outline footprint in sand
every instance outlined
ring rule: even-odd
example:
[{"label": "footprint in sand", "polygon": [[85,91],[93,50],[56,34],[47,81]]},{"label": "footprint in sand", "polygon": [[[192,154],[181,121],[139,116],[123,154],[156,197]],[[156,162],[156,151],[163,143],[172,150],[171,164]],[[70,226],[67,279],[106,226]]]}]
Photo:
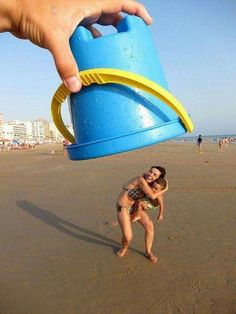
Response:
[{"label": "footprint in sand", "polygon": [[233,280],[229,279],[226,279],[225,282],[226,285],[231,288],[234,287],[234,283]]},{"label": "footprint in sand", "polygon": [[200,280],[193,278],[182,278],[178,280],[178,285],[188,290],[192,290],[194,293],[198,293],[201,292],[202,286]]},{"label": "footprint in sand", "polygon": [[118,226],[118,222],[116,221],[98,221],[97,223],[99,227],[99,230],[104,233],[110,233],[114,232],[117,226]]},{"label": "footprint in sand", "polygon": [[140,267],[138,266],[131,266],[129,267],[128,267],[126,271],[123,273],[119,275],[122,276],[128,276],[133,275],[137,273],[137,275],[140,270]]},{"label": "footprint in sand", "polygon": [[172,235],[167,237],[169,241],[170,240],[178,240],[179,236],[177,235]]}]

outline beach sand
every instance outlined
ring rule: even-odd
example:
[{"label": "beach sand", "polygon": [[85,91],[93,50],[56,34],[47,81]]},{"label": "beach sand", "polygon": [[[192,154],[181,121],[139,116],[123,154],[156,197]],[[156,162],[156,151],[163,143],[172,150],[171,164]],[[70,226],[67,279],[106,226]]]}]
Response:
[{"label": "beach sand", "polygon": [[[222,153],[215,144],[203,144],[204,153],[198,153],[195,143],[181,143],[167,142],[140,150],[93,160],[75,162],[61,155],[61,145],[55,146],[56,156],[49,156],[49,146],[40,146],[33,152],[8,152],[0,153],[1,174],[0,179],[0,242],[1,246],[0,263],[0,314],[36,313],[123,314],[212,313],[236,313],[236,145],[230,144]],[[156,218],[157,212],[149,212],[155,223],[155,238],[153,250],[159,257],[158,263],[154,264],[144,257],[144,231],[137,222],[133,226],[133,241],[130,249],[124,258],[118,259],[114,253],[119,247],[121,235],[119,227],[110,223],[116,220],[115,202],[122,185],[131,178],[141,174],[152,165],[166,166],[169,189],[165,196],[165,212],[163,224],[158,224]]]}]

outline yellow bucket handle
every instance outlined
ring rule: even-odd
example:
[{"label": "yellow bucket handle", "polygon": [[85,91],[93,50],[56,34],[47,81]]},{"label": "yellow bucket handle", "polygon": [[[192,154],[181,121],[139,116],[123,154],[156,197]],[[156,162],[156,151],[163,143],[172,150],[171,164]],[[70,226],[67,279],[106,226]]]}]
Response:
[{"label": "yellow bucket handle", "polygon": [[[122,70],[105,68],[98,68],[94,69],[91,69],[80,72],[80,77],[82,82],[84,86],[88,86],[94,83],[101,84],[113,83],[118,84],[127,85],[131,87],[138,88],[143,91],[148,93],[156,97],[168,105],[172,109],[173,109],[180,118],[188,131],[192,133],[193,127],[192,121],[189,116],[181,104],[173,95],[158,84],[140,75]],[[70,91],[69,91],[64,84],[61,84],[54,95],[51,105],[51,112],[54,123],[61,134],[72,143],[75,143],[75,138],[68,130],[64,124],[61,115],[61,104],[65,101],[66,97],[70,95]]]}]

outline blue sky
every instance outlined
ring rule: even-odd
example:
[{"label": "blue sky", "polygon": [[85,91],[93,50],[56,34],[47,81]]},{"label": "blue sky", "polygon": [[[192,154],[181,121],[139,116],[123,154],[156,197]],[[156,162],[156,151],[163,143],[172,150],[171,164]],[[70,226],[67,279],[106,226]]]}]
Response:
[{"label": "blue sky", "polygon": [[[182,103],[191,116],[195,126],[194,134],[225,134],[236,133],[236,4],[235,0],[216,1],[212,0],[183,0],[179,1],[161,0],[147,0],[143,2],[149,10],[154,20],[152,30],[159,55],[170,90]],[[16,39],[8,33],[0,34],[0,112],[3,112],[6,120],[14,119],[27,120],[41,117],[50,120],[50,103],[54,92],[60,83],[60,79],[57,74],[50,54],[45,50],[37,47],[26,41]],[[65,105],[63,111],[66,121],[70,120]]]}]

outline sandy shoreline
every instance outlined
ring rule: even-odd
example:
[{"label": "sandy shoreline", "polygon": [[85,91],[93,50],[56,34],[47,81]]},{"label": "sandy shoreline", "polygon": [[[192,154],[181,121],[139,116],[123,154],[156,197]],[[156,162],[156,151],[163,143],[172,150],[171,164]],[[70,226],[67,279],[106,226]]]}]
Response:
[{"label": "sandy shoreline", "polygon": [[[56,156],[49,156],[49,146],[42,146],[33,152],[18,152],[0,153],[1,172],[0,181],[1,194],[0,199],[0,239],[1,245],[0,266],[0,313],[80,313],[122,313],[126,314],[151,313],[236,313],[236,207],[235,203],[236,181],[236,145],[231,144],[223,152],[219,151],[216,144],[205,144],[203,154],[198,153],[196,145],[189,143],[164,143],[155,146],[127,153],[99,159],[79,162],[73,162],[61,155],[61,146],[56,146]],[[165,198],[166,211],[163,224],[158,226],[154,211],[151,215],[155,222],[155,232],[154,251],[159,257],[159,263],[155,266],[143,256],[144,250],[143,231],[138,224],[133,225],[134,237],[129,254],[120,261],[113,253],[119,247],[120,237],[119,227],[112,227],[109,222],[116,220],[114,204],[122,184],[151,166],[158,165],[166,166],[170,189]]]}]

